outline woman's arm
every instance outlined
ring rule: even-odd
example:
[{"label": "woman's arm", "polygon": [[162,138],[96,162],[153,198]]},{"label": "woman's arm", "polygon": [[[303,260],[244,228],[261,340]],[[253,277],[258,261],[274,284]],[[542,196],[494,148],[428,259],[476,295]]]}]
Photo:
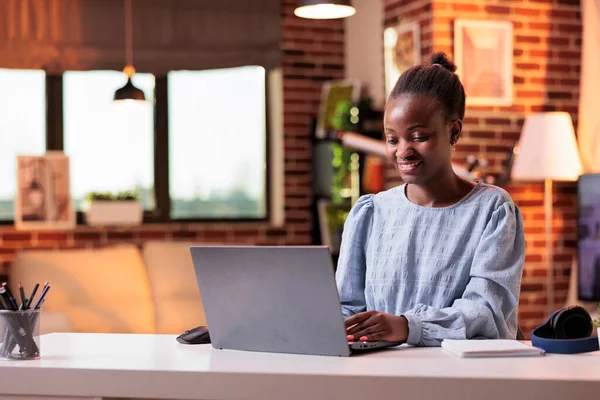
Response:
[{"label": "woman's arm", "polygon": [[366,265],[365,247],[372,220],[373,206],[372,195],[366,195],[359,198],[351,210],[344,224],[341,244],[336,273],[336,280],[344,317],[347,318],[352,315],[366,310],[365,295],[364,297]]},{"label": "woman's arm", "polygon": [[419,303],[403,315],[408,319],[409,330],[407,342],[414,345],[439,346],[443,339],[469,339],[479,337],[494,339],[515,339],[517,331],[517,310],[525,253],[525,241],[521,214],[513,203],[505,202],[496,209],[486,227],[475,253],[470,272],[470,279],[461,298],[455,300],[450,307],[440,309]]}]

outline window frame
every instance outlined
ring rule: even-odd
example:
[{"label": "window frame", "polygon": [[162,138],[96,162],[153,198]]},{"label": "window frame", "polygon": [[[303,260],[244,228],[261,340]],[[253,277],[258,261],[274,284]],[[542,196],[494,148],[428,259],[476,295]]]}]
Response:
[{"label": "window frame", "polygon": [[[169,168],[168,79],[167,75],[155,75],[154,133],[153,138],[155,209],[150,211],[144,209],[143,224],[162,223],[223,223],[269,222],[272,216],[272,195],[271,178],[272,168],[270,160],[271,150],[270,138],[272,133],[271,118],[271,101],[269,79],[270,70],[265,68],[265,166],[265,217],[249,218],[239,218],[235,217],[227,218],[196,218],[176,219],[170,218],[171,204],[169,189]],[[64,126],[63,111],[64,107],[63,94],[63,74],[51,74],[47,72],[45,81],[46,89],[46,150],[64,150]],[[76,221],[78,226],[85,225],[84,213],[77,210]],[[9,225],[14,224],[14,220],[0,220],[0,225]]]},{"label": "window frame", "polygon": [[[48,90],[50,81],[49,78],[48,71],[44,71],[45,73],[45,103],[46,113],[45,117],[46,121],[46,130],[45,134],[46,144],[46,151],[56,149],[52,146],[56,146],[56,143],[49,141],[49,133],[54,128],[49,126],[49,121],[48,117],[49,113],[50,113],[48,109],[49,103],[49,94]],[[12,225],[16,224],[14,219],[0,219],[0,226]],[[16,192],[13,198],[13,202],[16,196]],[[20,70],[32,70],[23,68],[25,69]],[[11,68],[5,68],[8,69],[13,69]],[[15,164],[16,166],[16,159]],[[14,208],[13,213],[14,215]]]}]

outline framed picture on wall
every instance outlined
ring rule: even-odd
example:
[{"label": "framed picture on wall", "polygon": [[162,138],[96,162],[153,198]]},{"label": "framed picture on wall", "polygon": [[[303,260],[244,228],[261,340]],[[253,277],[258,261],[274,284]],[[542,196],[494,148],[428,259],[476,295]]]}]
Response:
[{"label": "framed picture on wall", "polygon": [[402,73],[409,68],[413,66],[421,63],[420,26],[418,22],[411,22],[409,23],[402,23],[395,27],[389,27],[384,30],[384,68],[386,97],[388,97],[396,82]]},{"label": "framed picture on wall", "polygon": [[513,27],[511,21],[460,20],[454,21],[454,60],[457,66],[457,72],[465,88],[467,105],[504,106],[512,106],[513,98]]},{"label": "framed picture on wall", "polygon": [[325,82],[322,87],[321,99],[316,126],[315,136],[319,139],[325,139],[331,128],[331,118],[334,116],[338,102],[343,101],[349,101],[356,104],[360,100],[361,84],[360,80],[356,79],[348,79],[344,80],[340,80]]},{"label": "framed picture on wall", "polygon": [[19,230],[68,229],[74,229],[76,222],[76,218],[70,192],[69,159],[61,152],[48,152],[42,156],[17,156],[17,191],[15,199],[15,228]]}]

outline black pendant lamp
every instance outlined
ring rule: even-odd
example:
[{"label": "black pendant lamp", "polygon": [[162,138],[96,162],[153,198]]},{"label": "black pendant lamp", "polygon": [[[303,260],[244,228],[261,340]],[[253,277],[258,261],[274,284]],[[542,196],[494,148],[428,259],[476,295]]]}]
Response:
[{"label": "black pendant lamp", "polygon": [[131,78],[135,73],[135,69],[133,65],[133,54],[132,31],[132,0],[125,0],[125,41],[126,65],[123,70],[123,72],[127,77],[127,81],[124,86],[116,90],[114,97],[114,101],[123,101],[127,100],[140,101],[146,101],[145,96],[143,91],[133,85]]},{"label": "black pendant lamp", "polygon": [[348,17],[353,15],[356,13],[356,9],[350,5],[350,0],[299,0],[298,6],[293,13],[298,17],[310,19],[335,19]]}]

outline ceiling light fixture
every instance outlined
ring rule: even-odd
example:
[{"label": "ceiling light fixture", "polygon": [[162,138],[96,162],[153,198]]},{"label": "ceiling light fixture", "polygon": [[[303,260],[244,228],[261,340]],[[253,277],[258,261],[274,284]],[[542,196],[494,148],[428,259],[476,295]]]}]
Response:
[{"label": "ceiling light fixture", "polygon": [[114,97],[114,101],[123,101],[127,100],[140,101],[146,101],[145,96],[143,91],[133,85],[131,78],[135,73],[135,69],[133,65],[133,43],[132,38],[133,34],[132,27],[133,23],[132,16],[132,0],[125,0],[125,42],[126,64],[122,72],[127,76],[127,81],[124,86],[116,90]]},{"label": "ceiling light fixture", "polygon": [[348,17],[353,15],[356,13],[356,9],[350,5],[350,0],[299,0],[299,6],[295,9],[294,14],[298,17],[310,19],[335,19]]}]

